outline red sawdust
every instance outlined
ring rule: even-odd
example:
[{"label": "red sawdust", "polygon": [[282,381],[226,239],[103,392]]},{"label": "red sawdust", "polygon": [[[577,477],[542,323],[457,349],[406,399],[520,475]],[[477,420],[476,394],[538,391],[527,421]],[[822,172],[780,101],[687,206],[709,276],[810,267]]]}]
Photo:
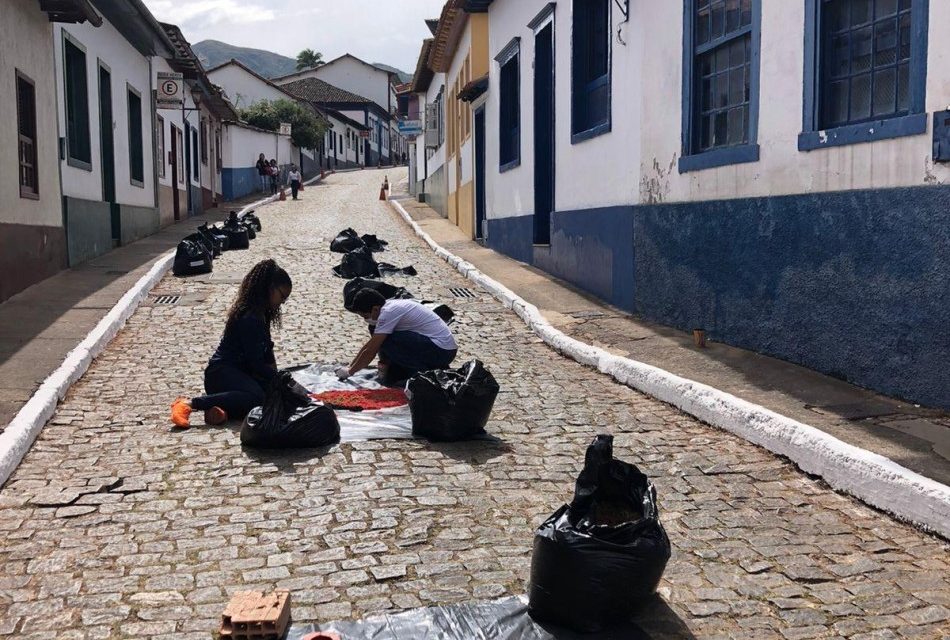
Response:
[{"label": "red sawdust", "polygon": [[407,405],[407,399],[405,393],[400,389],[361,389],[359,390],[333,390],[311,395],[316,399],[334,408],[353,410],[377,410]]}]

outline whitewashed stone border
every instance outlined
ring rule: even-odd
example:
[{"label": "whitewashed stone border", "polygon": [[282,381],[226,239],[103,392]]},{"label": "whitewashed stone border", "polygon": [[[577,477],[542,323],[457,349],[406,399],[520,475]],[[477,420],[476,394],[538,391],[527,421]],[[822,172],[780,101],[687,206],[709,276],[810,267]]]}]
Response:
[{"label": "whitewashed stone border", "polygon": [[735,434],[774,453],[787,457],[805,472],[819,476],[835,489],[850,494],[866,503],[946,538],[950,538],[950,487],[914,472],[885,457],[846,443],[820,430],[704,384],[693,381],[641,362],[609,353],[605,350],[574,339],[552,326],[535,306],[530,304],[502,284],[480,272],[476,267],[442,248],[416,223],[397,200],[389,200],[400,215],[435,252],[464,276],[490,293],[506,307],[512,309],[548,346],[580,363],[597,369],[623,384],[669,404],[707,423]]}]

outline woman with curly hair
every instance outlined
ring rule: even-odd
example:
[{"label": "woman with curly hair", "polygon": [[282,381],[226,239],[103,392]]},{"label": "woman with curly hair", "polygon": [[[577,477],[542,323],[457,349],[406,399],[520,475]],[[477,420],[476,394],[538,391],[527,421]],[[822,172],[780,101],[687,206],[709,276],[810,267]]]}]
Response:
[{"label": "woman with curly hair", "polygon": [[193,410],[204,411],[205,424],[218,425],[232,418],[242,418],[253,408],[262,404],[265,395],[264,389],[277,372],[270,329],[281,325],[281,305],[291,296],[292,282],[286,271],[278,266],[274,260],[268,259],[257,263],[244,278],[236,299],[229,312],[223,336],[204,373],[206,395],[188,399],[180,396],[172,405],[171,418],[175,427],[184,428],[190,427],[190,415]]}]

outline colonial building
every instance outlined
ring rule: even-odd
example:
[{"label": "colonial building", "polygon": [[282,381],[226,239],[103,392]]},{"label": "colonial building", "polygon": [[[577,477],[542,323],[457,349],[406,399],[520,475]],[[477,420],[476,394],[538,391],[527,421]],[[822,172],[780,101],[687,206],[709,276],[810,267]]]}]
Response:
[{"label": "colonial building", "polygon": [[624,309],[681,329],[703,328],[712,339],[776,356],[880,391],[931,405],[950,407],[950,333],[950,234],[950,111],[950,42],[942,32],[950,21],[950,3],[923,0],[766,2],[762,0],[658,2],[643,0],[578,0],[550,3],[539,0],[483,0],[488,9],[491,64],[487,109],[487,244],[571,282]]},{"label": "colonial building", "polygon": [[[423,42],[411,85],[411,90],[417,97],[423,121],[424,133],[416,141],[415,153],[412,158],[410,173],[415,179],[414,192],[420,200],[427,203],[444,217],[447,217],[447,184],[445,164],[445,74],[433,71],[429,61],[434,39],[428,39]],[[434,35],[437,30],[437,21],[426,21]]]},{"label": "colonial building", "polygon": [[42,9],[44,4],[33,0],[12,0],[4,3],[3,17],[0,21],[0,119],[0,148],[5,150],[0,161],[0,173],[5,177],[0,183],[0,301],[53,274],[67,266],[69,258],[61,195],[57,114],[57,87],[54,61],[53,24],[66,24],[74,28],[84,23],[92,30],[103,23],[98,14],[86,0],[57,3],[55,8]]}]

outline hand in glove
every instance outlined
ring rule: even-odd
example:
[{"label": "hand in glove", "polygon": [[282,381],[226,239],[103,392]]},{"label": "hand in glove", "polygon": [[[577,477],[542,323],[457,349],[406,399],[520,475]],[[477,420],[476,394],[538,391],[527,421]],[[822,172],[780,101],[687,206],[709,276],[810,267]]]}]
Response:
[{"label": "hand in glove", "polygon": [[341,380],[345,380],[350,377],[349,367],[343,366],[338,368],[335,372],[336,376]]}]

